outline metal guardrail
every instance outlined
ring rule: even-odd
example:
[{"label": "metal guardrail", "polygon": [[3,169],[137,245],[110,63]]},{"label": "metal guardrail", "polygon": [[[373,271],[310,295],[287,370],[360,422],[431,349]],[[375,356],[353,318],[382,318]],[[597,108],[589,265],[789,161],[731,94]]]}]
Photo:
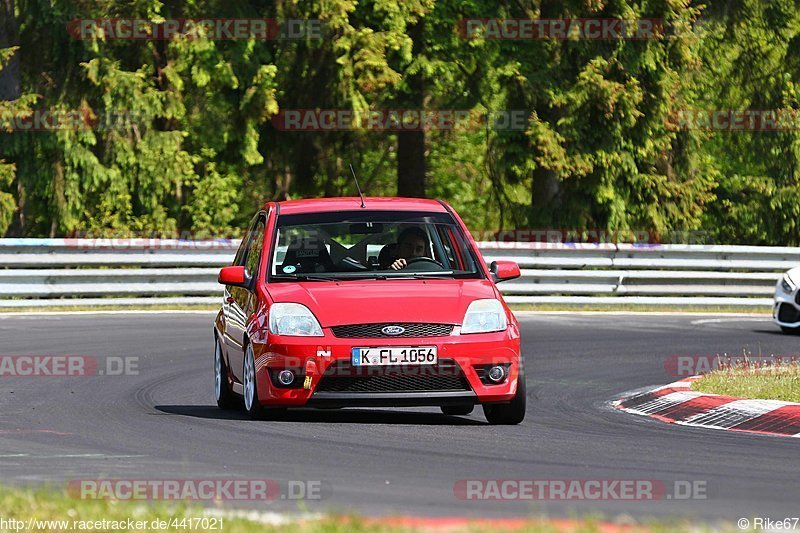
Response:
[{"label": "metal guardrail", "polygon": [[[800,248],[736,246],[521,243],[483,242],[478,245],[487,262],[502,259],[516,261],[522,269],[522,277],[499,285],[509,303],[552,304],[623,304],[764,307],[770,307],[775,284],[784,271],[800,264]],[[40,306],[217,303],[222,289],[215,283],[219,267],[230,263],[238,244],[230,240],[208,241],[97,239],[0,239],[0,298],[0,307],[19,307]]]}]

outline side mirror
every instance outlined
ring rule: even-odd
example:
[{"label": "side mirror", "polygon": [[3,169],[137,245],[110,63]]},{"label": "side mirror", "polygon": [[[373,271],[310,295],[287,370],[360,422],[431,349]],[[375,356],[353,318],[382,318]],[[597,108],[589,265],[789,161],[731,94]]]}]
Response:
[{"label": "side mirror", "polygon": [[250,276],[245,266],[228,266],[221,269],[218,278],[218,283],[229,286],[249,288],[250,282]]},{"label": "side mirror", "polygon": [[521,276],[521,273],[518,264],[512,261],[495,261],[491,263],[490,268],[493,278],[496,283],[517,278]]}]

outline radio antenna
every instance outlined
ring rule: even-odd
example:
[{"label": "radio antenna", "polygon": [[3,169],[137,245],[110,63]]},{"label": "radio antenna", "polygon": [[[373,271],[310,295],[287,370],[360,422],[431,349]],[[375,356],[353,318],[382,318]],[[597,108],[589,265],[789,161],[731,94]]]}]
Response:
[{"label": "radio antenna", "polygon": [[361,208],[366,208],[362,191],[361,190],[355,173],[352,164],[348,164],[350,169],[356,185],[361,201]]}]

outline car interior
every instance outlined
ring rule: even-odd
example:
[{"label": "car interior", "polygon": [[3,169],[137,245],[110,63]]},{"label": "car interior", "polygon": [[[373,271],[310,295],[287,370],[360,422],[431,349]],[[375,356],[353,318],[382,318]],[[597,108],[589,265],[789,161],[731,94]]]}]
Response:
[{"label": "car interior", "polygon": [[427,235],[426,251],[423,256],[407,258],[407,265],[404,270],[415,272],[475,271],[473,263],[461,249],[464,244],[456,240],[460,238],[452,227],[442,224],[423,224],[419,225],[371,223],[349,224],[324,224],[290,227],[279,232],[279,242],[273,263],[273,274],[301,274],[363,272],[387,270],[397,257],[398,238],[402,231],[410,227],[419,228]]}]

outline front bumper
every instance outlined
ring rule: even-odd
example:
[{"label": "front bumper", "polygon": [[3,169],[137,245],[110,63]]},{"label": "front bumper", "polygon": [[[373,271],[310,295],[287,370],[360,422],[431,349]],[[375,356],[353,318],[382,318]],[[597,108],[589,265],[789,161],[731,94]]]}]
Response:
[{"label": "front bumper", "polygon": [[[340,338],[333,336],[329,328],[324,328],[325,337],[300,337],[268,336],[267,343],[259,346],[254,344],[259,400],[262,405],[325,407],[364,406],[428,406],[505,402],[512,400],[516,393],[521,364],[519,336],[513,327],[501,332],[480,334],[460,335],[457,326],[451,335],[438,337],[384,338]],[[447,390],[437,390],[435,385],[428,390],[379,390],[375,387],[357,387],[345,390],[327,385],[320,387],[322,380],[337,379],[338,371],[349,366],[353,347],[374,347],[377,346],[436,346],[439,361],[443,367],[456,369],[463,387],[452,386],[453,375],[446,376]],[[508,365],[507,378],[501,384],[487,384],[481,378],[483,369],[490,364]],[[283,368],[293,369],[297,374],[297,385],[290,387],[277,386],[271,375]],[[423,366],[389,367],[390,372],[410,372],[412,377],[403,375],[405,382],[413,382],[417,372],[428,370]],[[369,367],[369,373],[381,372],[383,368]]]},{"label": "front bumper", "polygon": [[796,288],[792,291],[788,292],[783,289],[781,281],[779,281],[776,287],[773,309],[773,319],[778,326],[792,328],[800,328],[800,289]]},{"label": "front bumper", "polygon": [[402,407],[459,405],[480,403],[476,393],[465,391],[398,392],[386,393],[343,393],[318,391],[309,398],[305,405],[311,407]]}]

